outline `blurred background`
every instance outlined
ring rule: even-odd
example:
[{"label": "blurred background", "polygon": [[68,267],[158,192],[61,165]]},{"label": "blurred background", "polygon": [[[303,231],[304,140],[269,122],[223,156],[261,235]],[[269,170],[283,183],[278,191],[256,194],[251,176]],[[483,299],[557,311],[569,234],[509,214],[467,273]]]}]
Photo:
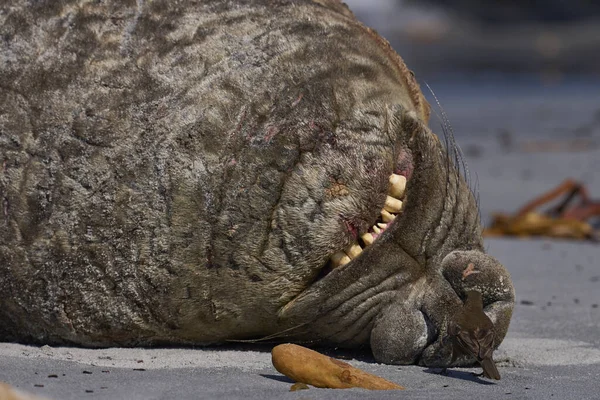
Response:
[{"label": "blurred background", "polygon": [[[568,178],[583,182],[593,197],[600,198],[600,2],[593,0],[353,0],[345,0],[358,19],[376,30],[388,40],[414,72],[435,113],[441,113],[425,83],[434,91],[447,115],[470,168],[472,179],[480,194],[483,221],[489,223],[493,211],[513,212],[533,197],[553,188]],[[440,121],[433,113],[430,125],[436,133],[441,133]]]},{"label": "blurred background", "polygon": [[362,21],[375,28],[399,50],[408,63],[426,77],[442,73],[534,73],[544,80],[553,81],[560,80],[563,74],[588,74],[600,79],[600,2],[593,0],[488,0],[351,0],[346,2]]}]

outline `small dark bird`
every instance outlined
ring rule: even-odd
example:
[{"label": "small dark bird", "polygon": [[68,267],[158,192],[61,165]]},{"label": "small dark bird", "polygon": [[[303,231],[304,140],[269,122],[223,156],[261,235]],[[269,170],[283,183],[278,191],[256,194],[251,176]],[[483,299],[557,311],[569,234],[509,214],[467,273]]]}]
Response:
[{"label": "small dark bird", "polygon": [[477,376],[482,375],[487,378],[500,380],[501,378],[492,357],[494,347],[495,335],[494,326],[492,322],[483,310],[482,294],[477,291],[467,291],[464,306],[453,317],[449,323],[447,331],[448,335],[443,340],[443,342],[451,341],[452,346],[452,363],[461,355],[465,355],[471,357],[475,357],[483,369],[483,373]]}]

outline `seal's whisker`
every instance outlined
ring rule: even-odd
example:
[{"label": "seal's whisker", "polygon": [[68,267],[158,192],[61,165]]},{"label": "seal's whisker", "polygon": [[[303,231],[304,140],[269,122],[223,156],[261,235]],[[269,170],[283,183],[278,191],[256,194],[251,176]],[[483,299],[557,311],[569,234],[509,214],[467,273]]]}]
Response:
[{"label": "seal's whisker", "polygon": [[[461,148],[455,140],[454,131],[448,117],[437,96],[427,82],[425,84],[432,95],[439,110],[439,114],[435,109],[433,112],[440,121],[446,144],[447,156],[454,158],[454,165],[456,170],[460,175],[461,171],[469,189],[475,197],[477,199],[479,198],[478,182],[476,184],[474,189],[470,173],[470,170],[463,152]],[[477,203],[479,210],[479,199]]]},{"label": "seal's whisker", "polygon": [[263,342],[277,338],[290,337],[294,334],[288,333],[295,330],[308,324],[309,323],[305,322],[281,331],[276,332],[272,334],[256,339],[228,339],[227,342],[233,342],[252,343]]}]

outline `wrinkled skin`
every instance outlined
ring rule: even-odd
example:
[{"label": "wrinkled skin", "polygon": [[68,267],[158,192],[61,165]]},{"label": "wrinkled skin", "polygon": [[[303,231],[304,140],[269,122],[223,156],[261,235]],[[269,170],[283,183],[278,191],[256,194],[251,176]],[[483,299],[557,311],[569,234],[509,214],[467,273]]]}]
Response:
[{"label": "wrinkled skin", "polygon": [[[481,290],[486,313],[495,324],[498,345],[507,331],[515,297],[508,273],[496,260],[484,253],[476,201],[454,163],[454,146],[443,146],[427,126],[429,109],[410,71],[384,40],[356,21],[345,5],[332,0],[206,2],[116,2],[54,1],[32,3],[16,0],[0,5],[0,301],[0,340],[90,346],[221,343],[228,340],[266,338],[350,347],[370,345],[378,361],[446,366],[451,360],[450,349],[442,344],[448,318],[462,305],[465,290]],[[346,247],[375,222],[383,206],[391,172],[408,177],[404,211],[377,240],[352,262],[325,274],[324,267],[333,253]],[[462,278],[468,263],[473,263],[478,272]]]}]

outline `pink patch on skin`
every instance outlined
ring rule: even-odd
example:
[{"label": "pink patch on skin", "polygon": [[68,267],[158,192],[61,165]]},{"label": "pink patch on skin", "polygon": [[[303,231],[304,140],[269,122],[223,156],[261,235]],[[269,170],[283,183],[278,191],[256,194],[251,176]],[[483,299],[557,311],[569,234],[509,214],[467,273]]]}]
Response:
[{"label": "pink patch on skin", "polygon": [[274,126],[270,126],[267,130],[267,134],[264,138],[265,142],[269,143],[272,139],[278,132],[278,129]]},{"label": "pink patch on skin", "polygon": [[394,173],[402,176],[406,177],[407,179],[408,180],[412,174],[412,169],[399,169],[394,171]]},{"label": "pink patch on skin", "polygon": [[291,106],[294,107],[300,102],[303,97],[303,93],[301,93],[298,97],[292,104]]},{"label": "pink patch on skin", "polygon": [[404,176],[410,181],[414,168],[412,159],[412,155],[410,150],[402,149],[398,155],[394,172],[396,174]]},{"label": "pink patch on skin", "polygon": [[345,225],[348,232],[352,235],[354,239],[357,239],[358,235],[358,229],[353,223],[342,216]]}]

